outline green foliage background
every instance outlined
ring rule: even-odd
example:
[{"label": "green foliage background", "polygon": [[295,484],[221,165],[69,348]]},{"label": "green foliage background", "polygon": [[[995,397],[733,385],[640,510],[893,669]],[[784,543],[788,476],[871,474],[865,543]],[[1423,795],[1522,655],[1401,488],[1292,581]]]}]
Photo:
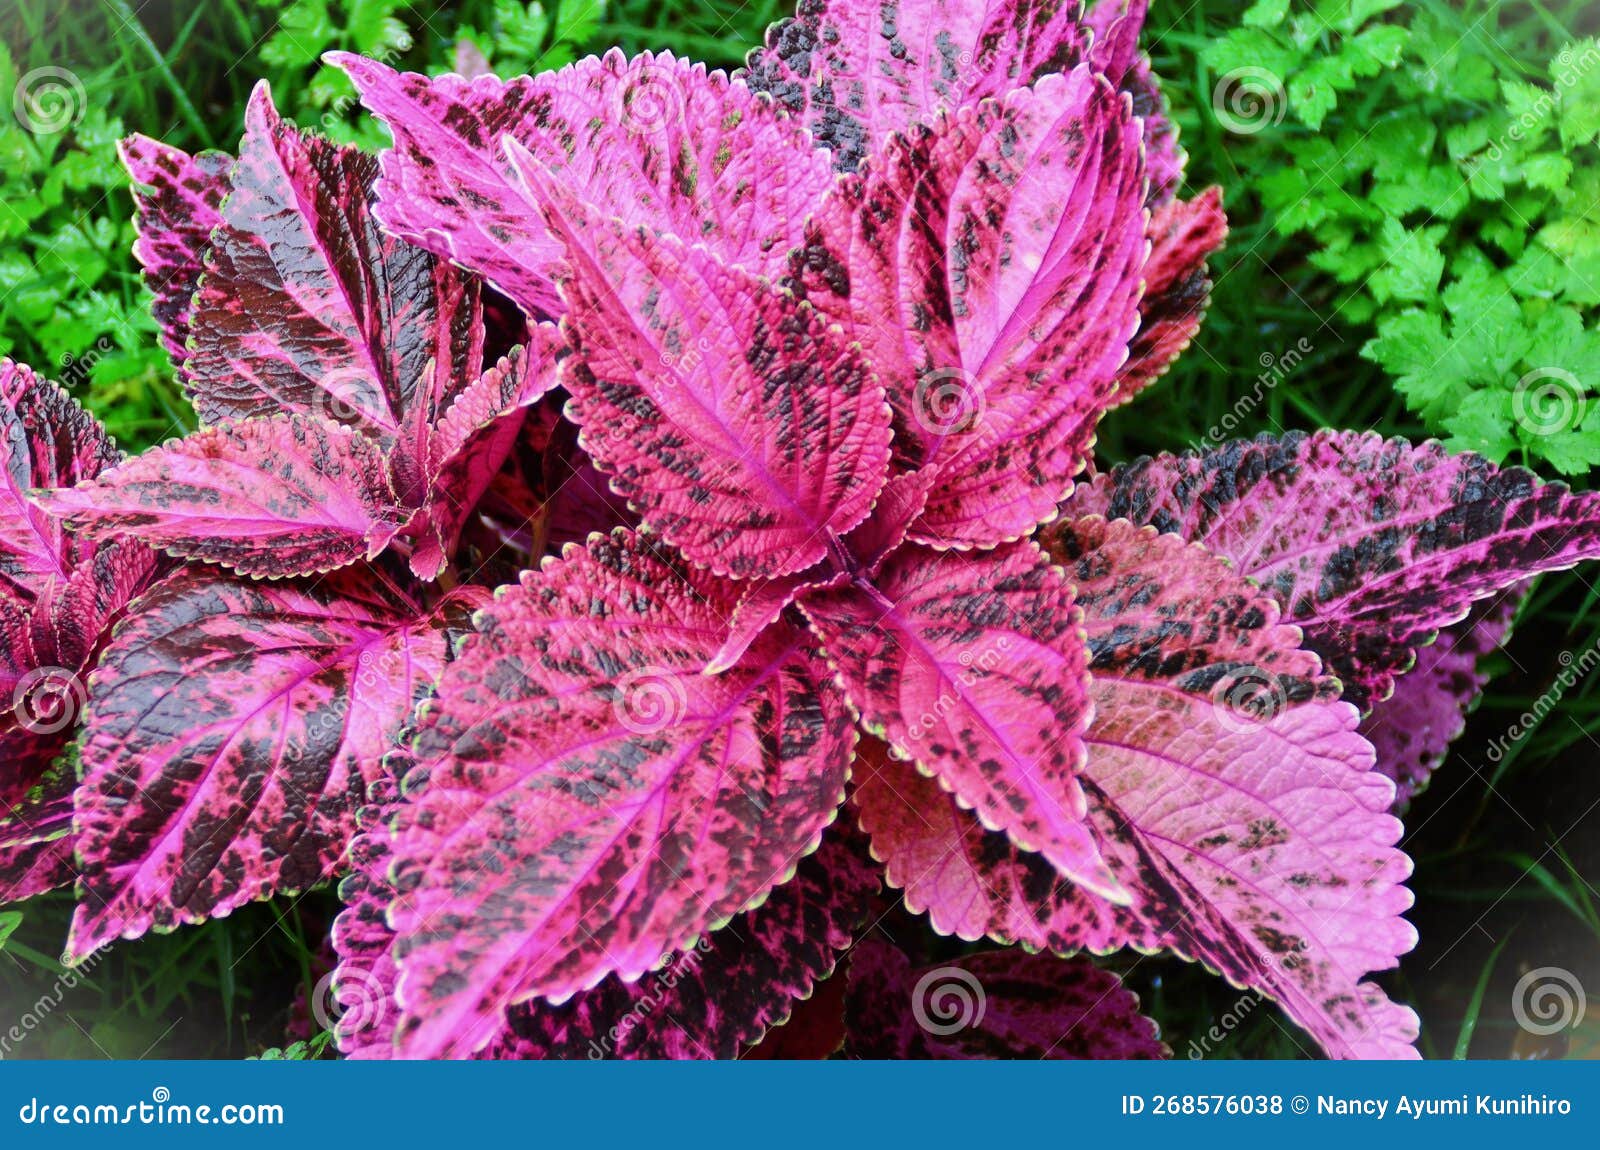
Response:
[{"label": "green foliage background", "polygon": [[[1340,426],[1447,441],[1582,483],[1600,459],[1600,54],[1594,42],[1600,11],[1583,1],[1156,0],[1146,39],[1190,152],[1190,189],[1222,184],[1232,227],[1229,245],[1213,262],[1214,300],[1202,334],[1167,380],[1109,419],[1100,446],[1106,460],[1283,429]],[[184,431],[193,419],[173,384],[131,256],[131,203],[113,145],[134,130],[192,149],[235,146],[249,89],[262,76],[298,123],[367,147],[383,142],[341,76],[318,61],[332,47],[359,51],[417,71],[450,71],[461,51],[480,51],[501,75],[552,68],[606,47],[666,49],[730,68],[790,6],[782,0],[592,0],[411,3],[395,0],[0,0],[0,350],[64,382],[133,449]],[[1510,1018],[1510,988],[1524,968],[1558,965],[1600,988],[1600,835],[1589,821],[1600,794],[1599,690],[1583,680],[1497,763],[1482,748],[1550,691],[1566,654],[1600,643],[1600,594],[1583,571],[1544,581],[1495,666],[1497,677],[1451,761],[1407,817],[1422,943],[1389,983],[1424,1014],[1423,1050],[1432,1055],[1578,1055],[1594,1049],[1593,1026],[1532,1044]],[[115,949],[87,971],[65,976],[56,961],[71,899],[50,897],[0,915],[0,1024],[22,1007],[51,1004],[14,1056],[325,1055],[305,1002],[328,965],[319,945],[338,902],[326,891],[251,907],[227,919]],[[1199,970],[1169,960],[1111,958],[1140,992],[1178,1055],[1300,1057],[1308,1045],[1278,1014]],[[31,80],[79,85],[77,114],[54,131],[34,131],[5,99]]]}]

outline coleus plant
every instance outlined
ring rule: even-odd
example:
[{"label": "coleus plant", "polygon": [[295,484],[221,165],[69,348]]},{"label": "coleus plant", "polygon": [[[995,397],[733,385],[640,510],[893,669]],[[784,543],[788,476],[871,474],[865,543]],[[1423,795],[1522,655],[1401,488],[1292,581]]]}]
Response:
[{"label": "coleus plant", "polygon": [[[834,1033],[816,1045],[869,1056],[1159,1056],[1165,1051],[1130,995],[1086,956],[1123,948],[1176,953],[1272,997],[1331,1056],[1412,1055],[1418,1019],[1370,980],[1413,945],[1393,775],[1417,786],[1455,732],[1476,649],[1467,641],[1413,673],[1419,650],[1476,617],[1504,626],[1506,590],[1600,552],[1600,501],[1464,455],[1340,433],[1269,438],[1127,465],[1080,484],[1103,413],[1152,384],[1195,333],[1209,292],[1204,263],[1226,232],[1216,191],[1181,200],[1183,156],[1138,39],[1143,4],[1056,5],[806,0],[732,78],[668,56],[608,54],[541,77],[420,77],[336,55],[395,143],[377,161],[294,131],[257,94],[236,164],[133,141],[145,265],[203,430],[130,462],[47,479],[36,509],[89,544],[133,536],[188,562],[130,606],[92,675],[74,817],[81,882],[70,953],[218,913],[347,868],[335,942],[340,1049],[361,1057],[736,1056],[845,976]],[[883,880],[939,933],[1018,947],[932,968],[866,934],[881,911]],[[962,1034],[929,1017],[929,980],[951,970],[988,1005]],[[1385,735],[1405,707],[1437,716],[1422,746]],[[488,594],[505,554],[529,568]]]}]

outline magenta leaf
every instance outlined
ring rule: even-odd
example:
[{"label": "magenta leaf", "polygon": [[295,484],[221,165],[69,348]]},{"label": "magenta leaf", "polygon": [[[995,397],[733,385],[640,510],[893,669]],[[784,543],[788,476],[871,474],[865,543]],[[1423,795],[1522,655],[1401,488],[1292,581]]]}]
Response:
[{"label": "magenta leaf", "polygon": [[1119,374],[1116,403],[1126,402],[1161,376],[1191,343],[1208,307],[1211,285],[1206,266],[1207,258],[1222,246],[1227,234],[1226,218],[1222,210],[1220,189],[1213,188],[1188,201],[1175,200],[1155,210],[1150,221],[1151,252],[1145,266],[1145,293],[1140,305],[1141,328],[1129,347],[1129,358]]},{"label": "magenta leaf", "polygon": [[848,0],[801,0],[795,16],[769,28],[765,47],[750,54],[746,79],[753,88],[767,92],[804,120],[820,147],[830,149],[840,170],[854,171],[896,134],[932,120],[941,109],[954,109],[1029,86],[1049,73],[1066,71],[1084,59],[1088,41],[1075,4],[1046,0],[893,0],[867,5]]},{"label": "magenta leaf", "polygon": [[732,1059],[786,1019],[833,969],[865,923],[882,882],[857,835],[831,829],[819,850],[799,863],[794,878],[777,888],[759,908],[746,912],[632,984],[612,977],[558,1006],[536,1001],[510,1009],[507,1028],[481,1055],[504,1059]]},{"label": "magenta leaf", "polygon": [[852,1057],[879,1059],[1161,1059],[1170,1056],[1154,1023],[1140,1012],[1138,999],[1115,974],[1098,968],[1087,959],[1011,951],[990,951],[966,956],[947,964],[914,969],[911,960],[897,947],[871,936],[851,951],[846,1002],[847,1050]]},{"label": "magenta leaf", "polygon": [[1187,158],[1178,141],[1178,132],[1148,58],[1138,51],[1138,41],[1147,13],[1147,0],[1094,0],[1084,18],[1093,41],[1089,59],[1092,65],[1132,98],[1134,109],[1144,122],[1146,162],[1150,180],[1149,202],[1154,209],[1169,204],[1181,186]]},{"label": "magenta leaf", "polygon": [[28,366],[0,358],[0,590],[26,601],[47,593],[52,585],[66,579],[77,562],[93,553],[93,546],[68,536],[59,520],[28,501],[31,489],[68,486],[96,475],[117,462],[121,455],[100,424],[57,385],[38,376]]},{"label": "magenta leaf", "polygon": [[339,863],[354,827],[354,813],[402,722],[437,677],[448,655],[448,628],[459,626],[460,606],[449,601],[430,616],[395,589],[377,567],[337,571],[313,583],[251,583],[194,567],[147,594],[107,648],[93,680],[83,753],[84,775],[76,800],[83,877],[68,952],[80,959],[111,940],[203,920],[281,891],[301,890],[325,880]]},{"label": "magenta leaf", "polygon": [[1521,585],[1500,596],[1478,601],[1464,620],[1440,631],[1436,642],[1419,650],[1415,665],[1397,679],[1392,696],[1375,703],[1360,729],[1377,751],[1377,768],[1397,782],[1396,813],[1403,813],[1413,797],[1425,789],[1450,746],[1465,728],[1467,712],[1475,705],[1488,679],[1479,661],[1502,644],[1519,607],[1527,598],[1529,588]]},{"label": "magenta leaf", "polygon": [[75,488],[39,495],[41,506],[97,539],[129,533],[174,555],[218,564],[248,575],[278,577],[328,571],[380,553],[401,527],[402,513],[393,494],[381,450],[373,440],[330,421],[302,415],[286,415],[207,428],[132,459]]},{"label": "magenta leaf", "polygon": [[889,390],[896,417],[897,451],[908,465],[938,468],[938,479],[910,536],[940,546],[988,546],[1024,535],[1051,516],[1088,457],[1098,416],[1110,405],[1118,374],[1139,321],[1140,280],[1147,249],[1139,126],[1108,84],[1085,67],[952,116],[890,143],[861,176],[842,182],[809,229],[794,266],[808,298],[851,330]]},{"label": "magenta leaf", "polygon": [[143,268],[144,281],[154,296],[152,311],[165,346],[180,371],[187,359],[191,301],[200,279],[213,229],[223,223],[219,208],[227,193],[233,157],[212,150],[193,155],[139,134],[121,141],[118,151],[133,183],[138,237],[133,252]]},{"label": "magenta leaf", "polygon": [[989,828],[1004,831],[1023,849],[1039,852],[1064,873],[1115,899],[1127,894],[1105,866],[1086,820],[1086,804],[1076,776],[1083,761],[1082,733],[1089,719],[1087,665],[1071,588],[1035,545],[1025,541],[973,556],[907,545],[890,557],[873,581],[806,592],[799,602],[867,729],[883,737],[923,772],[933,775]]},{"label": "magenta leaf", "polygon": [[190,318],[192,351],[183,373],[194,405],[205,423],[286,414],[302,414],[342,423],[421,458],[425,433],[481,369],[483,331],[478,287],[449,265],[380,231],[371,215],[371,197],[378,164],[371,156],[298,132],[278,117],[264,83],[250,99],[239,159]]},{"label": "magenta leaf", "polygon": [[1419,446],[1370,434],[1325,431],[1235,441],[1203,453],[1147,458],[1119,467],[1076,492],[1064,512],[1124,517],[1205,544],[1270,593],[1343,683],[1346,698],[1365,710],[1389,695],[1396,679],[1440,630],[1464,618],[1472,604],[1541,572],[1564,569],[1600,554],[1600,494],[1574,494],[1562,484],[1546,484],[1521,468],[1500,468],[1473,454],[1451,455],[1433,441]]},{"label": "magenta leaf", "polygon": [[650,238],[609,225],[584,226],[553,207],[553,226],[568,244],[571,277],[564,285],[571,309],[565,329],[575,353],[563,364],[563,380],[572,396],[569,413],[584,431],[582,442],[616,490],[640,510],[645,524],[679,547],[690,560],[738,578],[767,578],[800,572],[837,551],[841,537],[866,518],[888,475],[891,430],[883,391],[856,349],[808,305],[669,237]]},{"label": "magenta leaf", "polygon": [[483,275],[534,315],[552,317],[563,311],[553,276],[562,248],[546,234],[539,205],[508,163],[501,140],[512,140],[602,220],[613,216],[705,243],[727,262],[775,275],[800,237],[803,220],[833,182],[827,156],[813,150],[805,135],[742,84],[673,56],[645,54],[630,61],[614,51],[555,72],[506,82],[491,76],[430,78],[395,72],[374,61],[340,53],[329,58],[349,73],[366,105],[388,125],[396,144],[383,155],[380,215],[391,231]]},{"label": "magenta leaf", "polygon": [[396,895],[387,908],[399,970],[396,1050],[401,1057],[467,1056],[487,1044],[500,1029],[506,1008],[539,996],[560,1001],[614,973],[629,982],[761,900],[788,877],[836,815],[854,745],[852,716],[798,629],[772,627],[734,668],[716,677],[700,673],[725,637],[731,585],[677,565],[651,538],[620,532],[590,542],[502,590],[440,685],[438,699],[420,712],[411,768],[402,773],[407,799],[375,836],[384,839]]},{"label": "magenta leaf", "polygon": [[1080,594],[1089,640],[1095,712],[1082,779],[1106,861],[1133,897],[1119,908],[1070,883],[984,829],[905,765],[883,755],[858,781],[856,798],[876,856],[888,859],[888,880],[941,931],[1064,952],[1132,947],[1169,950],[1273,998],[1333,1057],[1413,1057],[1417,1016],[1388,1000],[1365,976],[1392,966],[1415,943],[1415,931],[1399,916],[1410,906],[1408,859],[1393,846],[1402,828],[1388,813],[1394,784],[1372,769],[1373,750],[1357,732],[1357,712],[1338,693],[1274,602],[1201,549],[1129,524],[1091,517],[1073,521],[1057,534],[1057,551]]}]

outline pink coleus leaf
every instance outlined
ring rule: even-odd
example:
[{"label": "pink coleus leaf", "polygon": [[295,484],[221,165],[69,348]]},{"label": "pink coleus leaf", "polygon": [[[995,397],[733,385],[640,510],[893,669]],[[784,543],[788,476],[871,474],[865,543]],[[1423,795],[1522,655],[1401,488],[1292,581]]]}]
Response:
[{"label": "pink coleus leaf", "polygon": [[1408,859],[1394,847],[1402,827],[1389,813],[1394,784],[1373,770],[1372,747],[1358,734],[1356,709],[1336,699],[1338,689],[1273,601],[1203,550],[1131,525],[1088,516],[1058,531],[1056,545],[1082,602],[1090,649],[1095,712],[1082,778],[1106,862],[1131,893],[1130,905],[1119,908],[1072,884],[979,825],[904,764],[882,755],[859,779],[855,799],[890,881],[942,931],[1063,952],[1124,948],[1168,949],[1276,1000],[1332,1057],[1413,1057],[1417,1016],[1388,1000],[1366,975],[1394,966],[1417,936],[1400,915],[1410,906]]},{"label": "pink coleus leaf", "polygon": [[1222,209],[1220,189],[1211,188],[1189,201],[1175,200],[1155,210],[1150,221],[1151,252],[1144,269],[1145,293],[1140,305],[1141,327],[1129,348],[1129,357],[1119,373],[1116,403],[1126,402],[1163,375],[1194,338],[1209,303],[1211,283],[1207,270],[1207,258],[1222,246],[1227,234],[1227,221]]},{"label": "pink coleus leaf", "polygon": [[571,309],[564,329],[575,352],[563,364],[563,379],[572,397],[568,412],[584,431],[583,443],[616,490],[640,510],[643,520],[699,564],[738,578],[768,578],[800,572],[838,551],[840,538],[866,518],[889,473],[891,429],[883,390],[856,348],[809,305],[668,236],[654,238],[609,224],[586,225],[553,205],[552,228],[567,244],[571,272],[563,286]]},{"label": "pink coleus leaf", "polygon": [[1044,0],[892,0],[874,5],[844,0],[801,0],[795,16],[769,28],[764,48],[751,53],[745,78],[752,87],[765,91],[802,119],[820,146],[831,150],[839,169],[852,172],[895,135],[932,120],[940,110],[954,109],[1029,86],[1046,74],[1068,70],[1084,59],[1088,44],[1076,4]]},{"label": "pink coleus leaf", "polygon": [[531,345],[516,348],[464,391],[450,407],[428,439],[428,457],[420,479],[422,510],[407,526],[406,534],[416,541],[410,561],[414,573],[427,581],[438,577],[454,552],[467,517],[474,511],[522,434],[523,412],[556,384],[555,360],[559,337],[552,324],[533,328]]},{"label": "pink coleus leaf", "polygon": [[192,353],[184,368],[185,384],[204,423],[304,413],[358,428],[388,447],[398,443],[419,458],[426,431],[481,369],[483,331],[478,286],[448,264],[379,230],[370,210],[376,159],[297,131],[278,116],[264,83],[250,99],[239,157],[190,318]]},{"label": "pink coleus leaf", "polygon": [[80,959],[113,939],[204,920],[277,892],[299,890],[325,880],[338,865],[354,828],[354,813],[400,725],[441,672],[462,607],[450,599],[427,615],[376,567],[348,568],[311,583],[239,581],[203,568],[186,569],[147,594],[107,647],[93,681],[82,760],[85,774],[76,798],[83,877],[68,952]]},{"label": "pink coleus leaf", "polygon": [[62,487],[92,478],[118,461],[120,454],[102,426],[57,385],[38,376],[31,368],[8,359],[0,359],[0,591],[29,602],[69,575],[74,565],[93,551],[93,546],[68,536],[60,521],[29,501],[31,489]]},{"label": "pink coleus leaf", "polygon": [[138,231],[133,253],[143,268],[143,279],[153,294],[152,312],[174,365],[181,370],[188,357],[191,301],[201,276],[213,229],[222,223],[219,207],[227,194],[233,157],[213,150],[192,155],[143,135],[133,135],[120,142],[119,153],[132,181]]},{"label": "pink coleus leaf", "polygon": [[866,921],[882,881],[858,834],[831,828],[818,851],[800,862],[794,875],[757,908],[735,917],[727,926],[706,936],[632,984],[612,977],[558,1006],[536,1001],[511,1008],[506,1029],[480,1056],[503,1059],[731,1059],[784,1021],[831,973]]},{"label": "pink coleus leaf", "polygon": [[1439,630],[1464,618],[1473,603],[1544,571],[1564,569],[1600,554],[1600,494],[1575,494],[1562,484],[1545,484],[1523,468],[1500,468],[1473,454],[1452,455],[1434,441],[1420,445],[1352,432],[1322,431],[1235,441],[1202,453],[1147,458],[1119,467],[1076,491],[1064,512],[1124,517],[1205,544],[1270,593],[1344,685],[1345,697],[1364,710],[1390,694],[1395,679]]},{"label": "pink coleus leaf", "polygon": [[896,416],[897,452],[909,466],[938,468],[939,476],[911,538],[941,546],[985,546],[1020,537],[1050,517],[1088,457],[1098,416],[1108,407],[1139,318],[1141,278],[1147,247],[1139,125],[1105,80],[1083,67],[974,108],[964,109],[893,141],[862,176],[842,181],[810,227],[793,265],[808,299],[848,326],[887,385]]},{"label": "pink coleus leaf", "polygon": [[327,571],[379,554],[401,527],[403,515],[392,491],[382,451],[373,440],[329,420],[295,414],[211,427],[147,452],[71,489],[43,493],[35,498],[48,511],[97,539],[129,533],[174,555],[215,563],[248,575],[277,577]]},{"label": "pink coleus leaf", "polygon": [[847,1051],[853,1057],[879,1059],[1162,1059],[1170,1055],[1153,1022],[1141,1013],[1138,999],[1113,972],[1100,969],[1087,959],[1011,951],[991,951],[965,956],[947,964],[916,969],[902,950],[874,936],[859,944],[850,955],[846,1004]]},{"label": "pink coleus leaf", "polygon": [[563,311],[553,277],[562,249],[546,233],[539,206],[507,162],[501,140],[512,140],[600,218],[616,217],[704,242],[726,260],[759,272],[776,273],[799,236],[803,220],[833,181],[827,156],[814,151],[804,133],[743,84],[667,54],[626,58],[614,51],[544,75],[510,80],[401,74],[369,59],[338,52],[328,57],[351,76],[366,106],[388,125],[396,143],[383,155],[380,216],[391,231],[480,273],[534,315],[552,317]]},{"label": "pink coleus leaf", "polygon": [[799,602],[867,729],[882,736],[978,815],[985,826],[1006,832],[1021,848],[1039,852],[1061,871],[1114,899],[1127,894],[1105,866],[1086,820],[1085,800],[1076,776],[1083,760],[1082,734],[1089,718],[1087,660],[1070,586],[1030,541],[972,556],[907,545],[891,556],[873,580],[805,592]]},{"label": "pink coleus leaf", "polygon": [[1377,769],[1397,782],[1396,813],[1402,813],[1414,797],[1426,788],[1449,748],[1465,728],[1467,714],[1477,702],[1489,677],[1479,666],[1482,658],[1503,644],[1517,610],[1527,597],[1529,588],[1522,585],[1502,595],[1479,601],[1462,621],[1440,631],[1435,642],[1418,650],[1416,664],[1397,679],[1392,696],[1375,703],[1360,729],[1377,751]]},{"label": "pink coleus leaf", "polygon": [[387,909],[399,971],[396,1049],[401,1057],[465,1056],[486,1045],[500,1029],[505,1008],[541,996],[558,1002],[614,973],[628,982],[763,899],[817,843],[840,803],[854,742],[852,716],[800,630],[771,628],[736,667],[717,677],[700,673],[725,636],[732,586],[682,567],[653,538],[620,532],[589,541],[502,591],[420,715],[404,801],[384,829],[396,895]]}]

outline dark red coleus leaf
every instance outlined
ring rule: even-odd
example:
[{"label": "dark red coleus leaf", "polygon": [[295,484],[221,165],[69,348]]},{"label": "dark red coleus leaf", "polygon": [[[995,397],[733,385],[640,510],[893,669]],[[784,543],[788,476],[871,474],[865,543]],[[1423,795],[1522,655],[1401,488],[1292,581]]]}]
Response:
[{"label": "dark red coleus leaf", "polygon": [[118,151],[133,183],[137,232],[134,254],[142,266],[144,281],[153,294],[152,312],[174,365],[181,371],[187,359],[192,298],[200,280],[213,229],[223,224],[219,208],[228,191],[233,157],[213,150],[192,155],[141,134],[122,140]]},{"label": "dark red coleus leaf", "polygon": [[1235,441],[1205,452],[1143,459],[1117,468],[1076,492],[1065,511],[1123,517],[1205,544],[1273,596],[1344,685],[1345,696],[1364,710],[1391,694],[1395,680],[1440,630],[1464,618],[1473,603],[1542,572],[1563,569],[1600,554],[1600,494],[1574,494],[1562,484],[1546,484],[1522,468],[1499,468],[1474,454],[1450,455],[1436,442],[1417,446],[1371,434],[1325,431]]},{"label": "dark red coleus leaf", "polygon": [[857,946],[850,956],[846,1005],[847,1053],[854,1057],[880,1059],[1159,1059],[1169,1056],[1154,1022],[1140,1013],[1138,999],[1115,974],[1098,968],[1087,959],[997,950],[966,956],[947,964],[916,969],[902,950],[873,936]]}]

